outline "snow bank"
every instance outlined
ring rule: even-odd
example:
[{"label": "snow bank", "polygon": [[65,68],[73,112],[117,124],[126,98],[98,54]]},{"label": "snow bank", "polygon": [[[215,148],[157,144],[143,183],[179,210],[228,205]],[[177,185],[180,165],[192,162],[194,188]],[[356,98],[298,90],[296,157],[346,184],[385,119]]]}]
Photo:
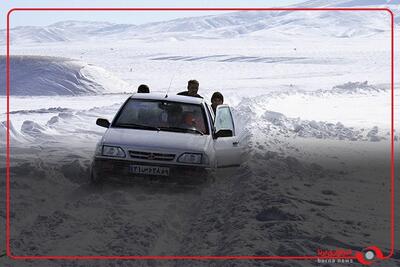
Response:
[{"label": "snow bank", "polygon": [[[110,93],[123,92],[128,89],[128,84],[102,68],[76,60],[58,57],[34,56],[12,56],[10,60],[10,95],[28,95],[32,96],[49,95],[74,95],[89,94]],[[5,72],[5,58],[3,55],[0,59],[0,71]],[[0,84],[5,84],[5,74],[0,77]],[[4,95],[6,91],[1,91],[0,93]]]},{"label": "snow bank", "polygon": [[[19,130],[15,128],[13,124],[10,121],[9,128],[10,144],[15,145],[17,145],[25,142],[32,141],[32,138],[25,136]],[[1,123],[0,121],[0,144],[5,144],[6,142],[7,129],[7,125],[6,121],[2,121]]]},{"label": "snow bank", "polygon": [[356,93],[360,94],[360,93],[364,94],[373,92],[377,92],[386,91],[385,89],[381,88],[371,85],[368,84],[368,80],[363,82],[350,82],[340,85],[335,86],[332,88],[332,92],[337,93],[348,93],[352,94]]},{"label": "snow bank", "polygon": [[[280,136],[284,138],[293,138],[297,137],[338,140],[361,141],[370,141],[375,142],[383,140],[390,140],[390,110],[386,108],[390,103],[390,91],[381,87],[370,85],[366,82],[350,82],[328,89],[313,91],[278,91],[252,97],[243,97],[233,109],[238,125],[244,130],[244,134],[253,135],[257,129],[268,136]],[[372,102],[375,108],[370,108]],[[399,139],[396,133],[395,140]]]},{"label": "snow bank", "polygon": [[274,130],[278,132],[282,135],[290,135],[294,137],[298,136],[301,137],[311,137],[321,139],[335,139],[340,140],[363,141],[376,141],[385,140],[386,138],[378,134],[379,131],[377,126],[375,126],[369,131],[362,129],[357,130],[352,127],[345,127],[342,123],[338,122],[334,124],[329,122],[310,120],[312,121],[302,120],[299,118],[288,118],[280,113],[270,111],[266,111],[262,117],[267,122],[273,124],[267,126],[269,130],[273,131]]}]

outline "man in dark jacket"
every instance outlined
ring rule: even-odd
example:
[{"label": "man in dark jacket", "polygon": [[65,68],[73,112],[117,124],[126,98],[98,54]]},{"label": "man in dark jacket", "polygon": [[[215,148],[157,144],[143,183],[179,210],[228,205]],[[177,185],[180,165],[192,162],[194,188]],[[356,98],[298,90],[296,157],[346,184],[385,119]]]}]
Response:
[{"label": "man in dark jacket", "polygon": [[199,82],[196,80],[189,80],[188,83],[187,87],[187,91],[185,91],[178,93],[178,95],[189,96],[201,98],[204,98],[198,94],[197,94],[199,87]]},{"label": "man in dark jacket", "polygon": [[223,95],[219,92],[216,92],[212,95],[211,100],[211,104],[212,102],[211,106],[214,112],[215,115],[216,113],[217,106],[223,104],[224,100],[224,99]]}]

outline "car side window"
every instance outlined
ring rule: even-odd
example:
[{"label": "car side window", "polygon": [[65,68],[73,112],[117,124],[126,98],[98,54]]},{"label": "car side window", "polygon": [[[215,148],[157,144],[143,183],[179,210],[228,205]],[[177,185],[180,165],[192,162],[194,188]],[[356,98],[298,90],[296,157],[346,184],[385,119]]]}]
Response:
[{"label": "car side window", "polygon": [[233,135],[235,134],[234,131],[234,126],[233,119],[229,106],[219,106],[217,109],[215,121],[215,125],[216,131],[217,132],[220,130],[224,130],[228,129],[232,131]]}]

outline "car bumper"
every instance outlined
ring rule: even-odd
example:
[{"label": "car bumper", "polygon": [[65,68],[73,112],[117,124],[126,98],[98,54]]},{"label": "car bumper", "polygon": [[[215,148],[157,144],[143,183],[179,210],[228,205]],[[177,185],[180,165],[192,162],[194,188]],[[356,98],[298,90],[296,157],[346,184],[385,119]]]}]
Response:
[{"label": "car bumper", "polygon": [[[203,166],[184,165],[170,164],[151,162],[145,162],[125,160],[118,159],[100,158],[95,158],[93,161],[92,170],[97,176],[101,176],[104,180],[111,179],[121,179],[144,178],[153,178],[157,177],[165,179],[172,178],[183,178],[187,179],[192,178],[204,178],[209,176],[212,172],[210,168]],[[130,170],[130,165],[138,165],[160,167],[165,167],[169,168],[169,176],[149,175],[132,173]]]}]

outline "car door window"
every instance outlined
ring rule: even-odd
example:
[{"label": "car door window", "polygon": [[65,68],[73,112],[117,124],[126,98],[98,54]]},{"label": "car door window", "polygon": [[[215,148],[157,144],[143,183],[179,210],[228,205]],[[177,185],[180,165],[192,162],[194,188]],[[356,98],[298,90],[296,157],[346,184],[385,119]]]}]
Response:
[{"label": "car door window", "polygon": [[219,106],[217,109],[215,121],[215,125],[216,131],[217,132],[220,130],[225,130],[227,129],[232,130],[233,136],[234,134],[234,124],[233,119],[229,106]]}]

